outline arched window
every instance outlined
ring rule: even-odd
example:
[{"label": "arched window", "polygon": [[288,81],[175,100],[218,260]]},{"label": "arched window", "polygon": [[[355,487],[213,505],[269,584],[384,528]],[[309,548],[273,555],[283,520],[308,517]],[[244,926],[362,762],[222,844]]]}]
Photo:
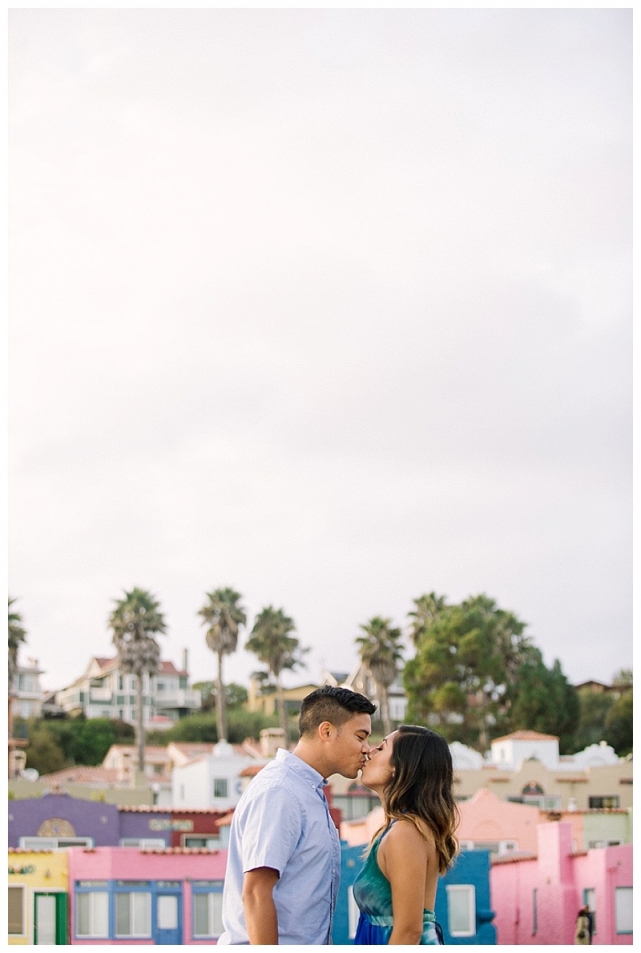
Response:
[{"label": "arched window", "polygon": [[530,780],[524,787],[521,792],[523,796],[543,795],[544,791],[542,787],[536,782]]}]

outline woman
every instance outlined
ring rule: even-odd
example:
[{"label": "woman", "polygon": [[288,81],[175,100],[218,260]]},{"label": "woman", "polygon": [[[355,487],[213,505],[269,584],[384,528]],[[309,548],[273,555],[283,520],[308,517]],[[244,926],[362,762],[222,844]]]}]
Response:
[{"label": "woman", "polygon": [[459,814],[452,794],[453,770],[449,747],[442,737],[429,729],[417,726],[404,725],[386,737],[379,746],[371,750],[361,776],[362,784],[376,792],[381,799],[385,816],[384,826],[373,837],[365,863],[354,884],[354,897],[361,913],[354,943],[360,945],[410,944],[425,945],[442,943],[442,933],[435,919],[434,908],[438,878],[451,864],[458,847],[455,834]]}]

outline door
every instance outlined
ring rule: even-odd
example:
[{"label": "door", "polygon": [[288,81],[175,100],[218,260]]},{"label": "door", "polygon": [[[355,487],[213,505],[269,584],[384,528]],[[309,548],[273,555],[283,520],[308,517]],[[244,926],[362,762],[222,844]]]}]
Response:
[{"label": "door", "polygon": [[34,897],[34,945],[63,945],[67,943],[67,895],[60,892],[35,892]]},{"label": "door", "polygon": [[180,892],[158,891],[155,897],[155,928],[153,934],[154,944],[173,945],[182,945],[182,900]]}]

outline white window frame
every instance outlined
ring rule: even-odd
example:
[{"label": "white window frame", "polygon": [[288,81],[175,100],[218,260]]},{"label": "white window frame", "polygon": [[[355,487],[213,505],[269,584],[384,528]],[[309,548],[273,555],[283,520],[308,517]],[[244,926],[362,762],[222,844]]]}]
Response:
[{"label": "white window frame", "polygon": [[[96,889],[94,890],[84,890],[75,892],[74,899],[74,934],[76,938],[109,939],[109,891],[106,889]],[[95,917],[94,905],[96,896],[104,897],[106,904],[106,932],[94,932],[94,926],[93,922]],[[80,904],[78,899],[88,897],[89,909],[89,920],[91,933],[81,933],[79,929],[79,910]]]},{"label": "white window frame", "polygon": [[[223,933],[222,916],[222,889],[211,889],[209,890],[199,890],[192,893],[193,939],[217,938]],[[207,933],[196,933],[196,915],[195,906],[197,897],[206,897],[207,907]],[[220,898],[219,921],[220,931],[216,931],[216,912],[214,909],[214,896],[216,895]]]},{"label": "white window frame", "polygon": [[[132,939],[152,938],[152,893],[150,889],[133,889],[129,890],[125,889],[119,889],[114,892],[114,936],[119,939],[127,938]],[[146,918],[148,925],[148,932],[140,933],[133,932],[134,921],[133,896],[142,896],[146,898]],[[118,897],[128,896],[129,900],[129,919],[132,932],[126,933],[117,933],[117,913]]]},{"label": "white window frame", "polygon": [[126,837],[120,839],[119,846],[124,847],[132,847],[142,849],[164,849],[168,846],[163,838],[144,838]]},{"label": "white window frame", "polygon": [[[228,777],[218,778],[214,777],[212,780],[212,798],[217,799],[227,799],[229,796],[229,790],[230,786]],[[225,794],[216,794],[216,784],[222,782],[223,782],[225,786]]]},{"label": "white window frame", "polygon": [[[476,935],[476,892],[474,884],[453,884],[446,886],[447,897],[448,901],[448,931],[451,937],[470,937]],[[453,929],[451,924],[450,901],[450,897],[464,892],[468,894],[468,913],[470,929],[466,930],[457,930]]]},{"label": "white window frame", "polygon": [[[19,838],[19,849],[32,851],[53,850],[65,850],[71,846],[80,846],[90,848],[94,846],[93,838],[89,837],[62,836],[54,837],[23,836]],[[61,841],[63,844],[62,848],[60,845]]]},{"label": "white window frame", "polygon": [[[220,838],[213,834],[203,834],[187,833],[185,834],[181,834],[181,847],[188,849],[201,849],[216,850],[221,847],[221,842]],[[195,839],[206,842],[205,843],[196,848],[194,846],[187,843],[188,840],[193,840]]]},{"label": "white window frame", "polygon": [[[633,920],[634,916],[633,901],[633,890],[632,886],[619,886],[615,888],[615,931],[616,935],[631,935],[633,932]],[[625,928],[619,924],[623,918],[625,921]],[[629,927],[626,926],[629,921]]]},{"label": "white window frame", "polygon": [[8,883],[8,890],[21,891],[22,895],[21,901],[22,911],[22,933],[8,933],[8,936],[14,938],[22,938],[27,936],[27,888],[25,884],[16,884]]}]

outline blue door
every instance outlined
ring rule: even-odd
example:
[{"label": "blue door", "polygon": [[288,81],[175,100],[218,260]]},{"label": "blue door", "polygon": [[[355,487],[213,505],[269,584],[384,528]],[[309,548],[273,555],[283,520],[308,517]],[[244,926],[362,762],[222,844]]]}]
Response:
[{"label": "blue door", "polygon": [[180,890],[159,889],[155,894],[155,905],[153,923],[153,939],[155,944],[162,944],[181,945],[183,941],[182,934],[182,895]]}]

